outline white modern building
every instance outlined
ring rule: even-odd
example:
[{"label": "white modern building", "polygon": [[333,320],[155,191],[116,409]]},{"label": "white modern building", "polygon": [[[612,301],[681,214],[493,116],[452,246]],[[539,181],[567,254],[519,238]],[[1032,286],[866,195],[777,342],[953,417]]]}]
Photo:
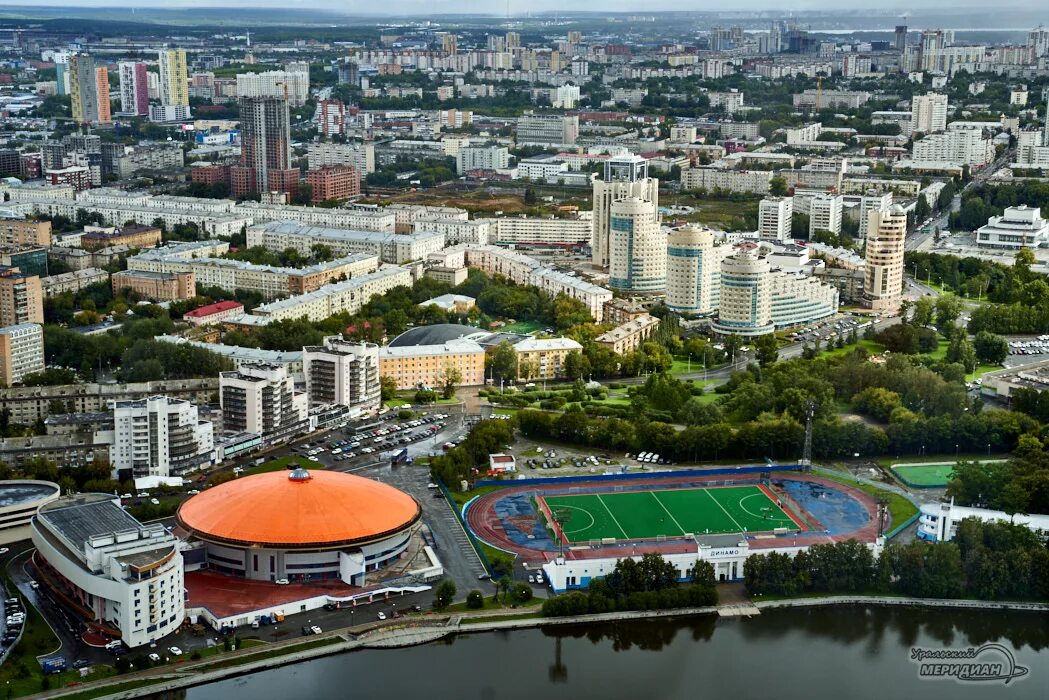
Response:
[{"label": "white modern building", "polygon": [[271,71],[256,73],[243,73],[236,76],[238,97],[287,97],[289,104],[293,106],[300,106],[306,103],[309,96],[309,75],[308,70]]},{"label": "white modern building", "polygon": [[973,518],[986,523],[1010,523],[1026,527],[1045,536],[1049,534],[1049,515],[1015,513],[1011,515],[1002,511],[955,505],[953,501],[949,503],[929,503],[921,505],[917,534],[920,539],[942,542],[951,541],[957,533],[958,525],[966,519]]},{"label": "white modern building", "polygon": [[929,134],[946,130],[948,107],[948,99],[946,94],[929,93],[924,95],[914,95],[912,99],[911,120],[911,132],[921,132],[925,134]]},{"label": "white modern building", "polygon": [[775,329],[772,316],[772,299],[770,279],[771,267],[767,260],[758,256],[756,248],[747,247],[737,253],[727,257],[721,263],[721,285],[718,318],[711,326],[716,333],[727,335],[757,336],[772,333]]},{"label": "white modern building", "polygon": [[789,197],[769,197],[761,200],[759,207],[759,223],[758,230],[760,240],[781,243],[791,240],[791,236],[793,209],[793,199]]},{"label": "white modern building", "polygon": [[41,325],[36,323],[22,323],[16,325],[0,328],[0,381],[9,386],[20,383],[26,375],[44,371],[46,367],[45,362],[43,329]]},{"label": "white modern building", "polygon": [[611,246],[611,208],[614,202],[631,197],[650,201],[658,212],[658,179],[648,177],[648,161],[639,156],[628,154],[609,159],[605,164],[605,180],[595,180],[593,184],[592,227],[591,243],[593,265],[603,268],[608,268],[610,264]]},{"label": "white modern building", "polygon": [[810,210],[809,215],[810,219],[809,234],[810,241],[816,232],[822,230],[837,234],[841,233],[841,227],[843,207],[843,199],[840,195],[820,194],[813,198],[810,203]]},{"label": "white modern building", "polygon": [[111,407],[114,428],[110,451],[110,460],[115,474],[121,479],[155,476],[163,477],[178,476],[211,464],[214,458],[214,438],[213,423],[200,419],[197,406],[189,401],[163,396],[153,396],[145,399],[112,402]]},{"label": "white modern building", "polygon": [[612,288],[631,293],[657,293],[666,289],[667,237],[661,230],[656,204],[649,200],[631,197],[613,202],[610,209],[610,240],[609,284]]},{"label": "white modern building", "polygon": [[489,244],[490,234],[494,220],[484,219],[467,220],[444,218],[425,218],[416,221],[414,225],[415,233],[438,233],[444,236],[445,244],[449,246],[462,244],[485,245]]},{"label": "white modern building", "polygon": [[375,172],[375,154],[373,142],[355,143],[330,142],[307,143],[307,160],[309,169],[313,170],[332,165],[352,165],[362,176]]},{"label": "white modern building", "polygon": [[59,498],[61,490],[58,484],[47,481],[11,479],[0,482],[0,545],[5,545],[30,538],[32,520],[41,506]]},{"label": "white modern building", "polygon": [[1017,250],[1021,248],[1035,248],[1049,241],[1049,221],[1042,217],[1039,208],[1022,205],[1017,207],[1006,207],[1002,216],[992,216],[986,225],[979,228],[976,233],[976,244],[981,247],[1003,250]]},{"label": "white modern building", "polygon": [[541,247],[557,247],[576,246],[590,243],[592,234],[592,221],[588,218],[503,217],[490,220],[491,228],[489,242],[500,245],[525,245]]},{"label": "white modern building", "polygon": [[720,295],[720,264],[725,252],[730,251],[731,246],[716,246],[714,233],[710,229],[696,225],[690,225],[673,231],[668,236],[667,249],[666,305],[675,312],[686,314],[709,315],[717,311]]},{"label": "white modern building", "polygon": [[913,144],[913,161],[924,162],[944,162],[965,165],[985,165],[993,160],[995,152],[993,142],[980,130],[960,129],[939,133],[929,134]]},{"label": "white modern building", "polygon": [[833,286],[822,283],[817,277],[784,272],[777,272],[770,275],[771,311],[772,321],[777,331],[804,326],[835,315],[838,311],[839,291]]},{"label": "white modern building", "polygon": [[179,628],[185,620],[184,598],[185,592],[183,560],[178,541],[161,523],[141,524],[124,510],[115,496],[103,494],[81,494],[60,498],[41,507],[31,524],[31,534],[40,567],[40,583],[59,592],[64,598],[73,602],[69,607],[82,616],[91,628],[120,639],[129,647],[140,647],[162,639]]},{"label": "white modern building", "polygon": [[223,419],[223,431],[228,434],[249,433],[261,435],[265,442],[274,442],[289,438],[308,429],[308,402],[306,394],[296,390],[293,379],[285,366],[261,363],[243,363],[237,371],[220,373],[219,396]]},{"label": "white modern building", "polygon": [[504,146],[488,145],[486,146],[470,146],[460,148],[456,158],[457,173],[461,175],[477,170],[488,171],[506,170],[509,166],[510,160],[508,149]]},{"label": "white modern building", "polygon": [[381,402],[379,375],[379,348],[376,344],[346,341],[340,336],[327,336],[321,346],[307,346],[303,348],[303,360],[307,397],[311,406],[336,404],[349,407],[351,416],[377,411]]}]

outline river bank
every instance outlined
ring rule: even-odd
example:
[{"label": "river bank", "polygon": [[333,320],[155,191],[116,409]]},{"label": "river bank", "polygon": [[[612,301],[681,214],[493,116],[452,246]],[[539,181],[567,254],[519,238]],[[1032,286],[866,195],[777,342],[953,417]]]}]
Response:
[{"label": "river bank", "polygon": [[[199,686],[357,650],[404,648],[426,644],[443,639],[473,634],[574,626],[602,626],[615,623],[632,623],[663,620],[667,622],[690,618],[713,617],[719,614],[717,606],[668,610],[632,611],[555,618],[535,617],[528,615],[508,615],[503,619],[493,619],[491,614],[476,623],[464,615],[431,620],[421,619],[390,625],[369,625],[367,629],[334,631],[312,641],[321,645],[302,650],[303,640],[257,647],[230,656],[178,667],[121,676],[73,688],[57,689],[31,696],[35,698],[68,698],[72,700],[83,697],[123,700]],[[759,601],[753,603],[757,611],[768,610],[857,606],[950,610],[1003,611],[1049,613],[1049,604],[1012,601],[953,600],[875,596],[816,596],[799,598]],[[158,681],[147,686],[140,684],[152,678]],[[114,691],[105,695],[106,687],[112,687]],[[281,645],[288,648],[288,653],[281,653]],[[245,662],[236,664],[237,658],[243,658]]]}]

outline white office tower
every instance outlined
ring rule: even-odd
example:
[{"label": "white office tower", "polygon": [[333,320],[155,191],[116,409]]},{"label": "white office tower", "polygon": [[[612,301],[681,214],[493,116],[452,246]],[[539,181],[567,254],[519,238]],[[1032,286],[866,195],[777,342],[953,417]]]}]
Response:
[{"label": "white office tower", "polygon": [[942,131],[946,129],[948,106],[948,99],[946,95],[934,93],[930,93],[923,95],[916,95],[912,97],[911,132],[922,132],[926,134]]},{"label": "white office tower", "polygon": [[838,235],[841,231],[841,226],[843,207],[843,198],[837,195],[821,194],[813,198],[810,204],[810,218],[809,237],[811,241],[816,231],[828,231]]},{"label": "white office tower", "polygon": [[336,404],[349,407],[351,415],[378,410],[381,397],[379,375],[378,345],[370,343],[346,341],[339,336],[329,336],[324,338],[322,346],[307,346],[303,348],[303,363],[308,398],[311,406]]},{"label": "white office tower", "polygon": [[708,228],[696,225],[690,225],[672,231],[667,240],[667,262],[666,305],[675,312],[686,314],[707,315],[714,313],[717,309],[720,286],[720,273],[721,247],[716,247],[713,232]]},{"label": "white office tower", "polygon": [[868,223],[871,212],[878,211],[887,211],[892,205],[893,201],[891,192],[879,193],[869,189],[866,194],[861,197],[859,211],[859,235],[865,238],[868,228]]},{"label": "white office tower", "polygon": [[721,261],[721,287],[717,321],[711,325],[717,334],[728,335],[757,336],[772,333],[775,328],[772,318],[771,280],[771,269],[768,261],[758,256],[756,248],[747,248]]},{"label": "white office tower", "polygon": [[667,236],[662,232],[655,203],[638,197],[632,197],[613,202],[610,209],[610,244],[609,287],[623,291],[637,293],[654,293],[664,291],[666,286],[667,254]]},{"label": "white office tower", "polygon": [[153,396],[145,399],[118,401],[110,403],[114,427],[113,441],[110,447],[110,460],[115,473],[122,479],[152,476],[164,477],[181,475],[211,464],[213,460],[213,423],[199,418],[197,406],[189,401],[163,396]]},{"label": "white office tower", "polygon": [[766,241],[782,243],[791,240],[791,235],[793,208],[793,199],[789,197],[768,197],[761,201],[759,207],[759,236],[762,241]]},{"label": "white office tower", "polygon": [[866,257],[864,287],[864,296],[872,310],[890,314],[898,313],[902,300],[904,247],[907,227],[907,214],[900,205],[893,205],[886,211],[871,211],[867,223]]},{"label": "white office tower", "polygon": [[609,229],[611,206],[615,201],[631,197],[651,201],[658,211],[658,179],[648,177],[648,163],[646,159],[633,154],[611,157],[605,164],[604,180],[595,181],[593,185],[592,248],[592,260],[595,267],[608,268],[610,264]]}]

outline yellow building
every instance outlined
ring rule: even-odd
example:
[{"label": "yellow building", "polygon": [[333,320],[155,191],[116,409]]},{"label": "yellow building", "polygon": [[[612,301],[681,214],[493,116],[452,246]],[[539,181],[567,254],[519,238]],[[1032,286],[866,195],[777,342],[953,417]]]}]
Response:
[{"label": "yellow building", "polygon": [[436,388],[443,385],[450,370],[457,370],[460,376],[459,386],[475,386],[484,384],[485,349],[474,341],[465,339],[455,339],[440,344],[401,346],[396,347],[386,346],[379,349],[379,377],[391,377],[396,383],[398,389],[416,389],[422,387]]},{"label": "yellow building", "polygon": [[569,353],[582,351],[582,346],[577,342],[567,338],[553,338],[547,339],[529,338],[518,343],[514,347],[517,354],[518,364],[518,377],[523,380],[546,379],[554,379],[564,375],[565,359]]}]

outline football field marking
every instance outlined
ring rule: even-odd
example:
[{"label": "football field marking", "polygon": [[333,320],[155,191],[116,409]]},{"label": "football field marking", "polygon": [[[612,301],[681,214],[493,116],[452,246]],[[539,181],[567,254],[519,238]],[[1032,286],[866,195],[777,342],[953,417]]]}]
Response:
[{"label": "football field marking", "polygon": [[602,498],[600,494],[595,494],[598,500],[612,519],[623,535],[624,539],[630,539],[630,538],[617,520],[612,512],[605,503]]},{"label": "football field marking", "polygon": [[724,507],[712,494],[709,489],[703,489],[705,493],[709,496],[711,500],[715,502],[718,506],[729,518],[734,523],[737,528],[739,528],[738,532],[744,532],[745,530],[733,517]]},{"label": "football field marking", "polygon": [[665,505],[654,491],[647,492],[650,494],[667,514],[683,536],[687,531],[676,519],[673,514]]},{"label": "football field marking", "polygon": [[558,524],[561,528],[563,534],[567,536],[573,534],[585,531],[595,525],[596,521],[593,514],[588,510],[582,507],[566,505],[556,505],[552,506],[547,502],[548,509],[550,507],[552,515],[554,510],[563,508],[581,512],[585,514],[590,518],[590,522],[585,526],[566,531],[561,524]]}]

